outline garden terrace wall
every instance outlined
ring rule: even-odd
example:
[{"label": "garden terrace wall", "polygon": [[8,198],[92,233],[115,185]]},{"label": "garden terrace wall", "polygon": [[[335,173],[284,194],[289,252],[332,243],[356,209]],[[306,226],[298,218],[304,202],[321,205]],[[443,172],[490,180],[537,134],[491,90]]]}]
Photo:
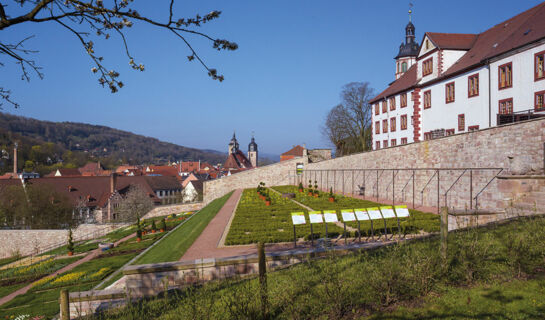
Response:
[{"label": "garden terrace wall", "polygon": [[[63,229],[61,230],[0,230],[0,243],[3,243],[0,247],[0,258],[12,257],[16,252],[24,256],[36,253],[62,243],[66,244],[69,230]],[[73,237],[75,241],[91,239],[104,235],[116,229],[128,225],[126,224],[82,224],[73,231]]]},{"label": "garden terrace wall", "polygon": [[307,157],[304,158],[298,158],[277,163],[241,172],[220,178],[215,180],[205,181],[204,186],[204,203],[207,204],[213,200],[222,196],[235,189],[255,188],[260,182],[264,182],[268,186],[280,185],[287,184],[294,177],[297,163],[302,163],[307,164]]},{"label": "garden terrace wall", "polygon": [[[211,259],[200,259],[188,261],[172,262],[129,266],[123,269],[123,273],[126,280],[126,290],[112,289],[77,292],[70,293],[70,318],[74,319],[78,317],[94,313],[99,310],[125,304],[127,300],[126,294],[130,294],[131,301],[144,297],[153,297],[165,291],[165,283],[170,289],[200,282],[225,279],[236,276],[242,277],[258,274],[258,256],[254,254],[245,256]],[[361,250],[357,247],[332,250],[317,248],[309,250],[302,250],[298,252],[279,252],[266,254],[267,271],[271,271],[306,261],[312,258],[319,258],[327,255],[336,254],[342,255],[354,251]],[[377,247],[376,243],[371,245]]]},{"label": "garden terrace wall", "polygon": [[[316,163],[311,163],[305,166],[306,170],[325,170],[366,168],[370,169],[435,168],[503,168],[502,175],[517,174],[540,174],[544,167],[545,119],[534,120],[455,135],[437,139],[342,157]],[[513,204],[519,203],[527,207],[536,203],[537,195],[543,191],[544,183],[538,179],[528,179],[524,176],[514,177],[510,179],[495,179],[479,197],[479,208],[502,210]],[[350,172],[345,172],[344,181],[339,170],[334,178],[332,171],[327,178],[325,172],[313,171],[306,171],[300,180],[305,184],[310,180],[316,180],[323,189],[333,188],[336,192],[357,193],[357,185],[364,185],[366,189],[366,196],[376,197],[376,172],[368,172],[364,182],[363,173],[353,179]],[[433,175],[434,170],[416,172],[415,177],[415,198],[418,205],[437,207],[437,180],[435,176],[422,195],[420,191]],[[469,173],[466,173],[448,193],[447,205],[458,209],[469,208]],[[399,171],[395,177],[395,201],[400,202],[412,202],[412,187],[411,183],[402,193],[402,189],[411,177],[413,171]],[[473,171],[472,182],[474,196],[494,177],[499,170]],[[445,206],[444,194],[463,171],[451,172],[441,172],[439,206]],[[379,177],[379,197],[383,199],[392,199],[392,171],[387,171]],[[534,192],[534,196],[525,197],[529,194]]]},{"label": "garden terrace wall", "polygon": [[170,205],[157,206],[149,212],[142,218],[146,219],[156,217],[164,216],[186,212],[191,212],[200,210],[204,206],[202,202],[197,202],[193,203],[190,203]]}]

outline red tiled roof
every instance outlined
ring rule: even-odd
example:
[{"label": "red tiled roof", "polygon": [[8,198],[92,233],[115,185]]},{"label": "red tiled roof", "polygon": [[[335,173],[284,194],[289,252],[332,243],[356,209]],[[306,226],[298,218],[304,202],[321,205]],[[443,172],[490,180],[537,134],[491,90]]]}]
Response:
[{"label": "red tiled roof", "polygon": [[443,78],[485,63],[487,59],[491,58],[522,46],[536,41],[545,37],[545,2],[544,2],[487,30],[479,35],[471,49],[441,76]]},{"label": "red tiled roof", "polygon": [[302,157],[304,152],[304,148],[302,146],[298,145],[294,147],[293,148],[286,152],[281,154],[281,156],[286,156],[290,155],[294,156],[298,156]]},{"label": "red tiled roof", "polygon": [[234,169],[251,168],[252,166],[250,162],[243,153],[242,151],[238,150],[237,149],[236,153],[230,153],[223,167],[226,169]]},{"label": "red tiled roof", "polygon": [[418,65],[414,64],[398,79],[391,84],[391,85],[378,95],[369,102],[371,104],[381,100],[395,94],[405,91],[413,87],[417,84],[417,66]]},{"label": "red tiled roof", "polygon": [[478,36],[477,34],[466,34],[448,33],[444,33],[426,32],[425,34],[432,42],[435,46],[441,49],[454,49],[469,50],[472,46]]}]

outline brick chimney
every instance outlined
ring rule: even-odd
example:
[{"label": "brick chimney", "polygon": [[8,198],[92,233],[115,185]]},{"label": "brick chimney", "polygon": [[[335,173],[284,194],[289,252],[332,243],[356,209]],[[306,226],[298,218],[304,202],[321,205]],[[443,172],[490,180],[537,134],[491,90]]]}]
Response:
[{"label": "brick chimney", "polygon": [[113,194],[115,192],[116,188],[117,176],[115,172],[110,175],[110,193]]},{"label": "brick chimney", "polygon": [[14,158],[13,168],[13,172],[16,176],[17,174],[17,155],[18,143],[15,143],[14,150],[14,155],[13,160]]}]

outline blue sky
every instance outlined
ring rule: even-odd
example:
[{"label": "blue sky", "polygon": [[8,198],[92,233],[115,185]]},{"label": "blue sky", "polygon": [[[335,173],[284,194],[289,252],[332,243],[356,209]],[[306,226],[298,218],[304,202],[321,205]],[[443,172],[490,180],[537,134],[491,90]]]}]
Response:
[{"label": "blue sky", "polygon": [[[20,80],[20,70],[4,58],[5,67],[0,69],[0,84],[12,90],[12,97],[22,105],[16,110],[5,104],[3,112],[52,121],[70,121],[104,125],[145,135],[186,146],[226,151],[233,129],[245,150],[253,130],[261,152],[276,154],[289,150],[293,145],[305,143],[311,148],[329,146],[321,134],[321,125],[328,110],[338,103],[341,87],[349,82],[368,81],[378,94],[394,79],[394,57],[404,36],[409,1],[362,1],[293,0],[289,1],[209,1],[179,0],[174,12],[180,17],[188,17],[216,10],[222,10],[221,18],[201,29],[213,36],[237,42],[240,48],[234,52],[217,52],[206,42],[189,37],[208,65],[217,68],[227,79],[222,83],[211,80],[197,62],[187,62],[188,49],[170,33],[156,28],[137,24],[127,32],[129,45],[136,62],[145,64],[146,72],[137,72],[130,69],[121,44],[115,37],[107,41],[95,41],[95,51],[105,57],[105,65],[120,72],[120,78],[126,86],[114,95],[99,86],[95,75],[91,73],[92,64],[73,35],[54,23],[25,24],[0,31],[2,41],[15,41],[30,35],[36,36],[27,43],[28,48],[40,50],[32,58],[43,68],[44,80],[33,77],[30,82]],[[424,32],[479,33],[541,2],[536,0],[500,1],[459,0],[454,2],[413,0],[413,21],[419,43]],[[167,19],[168,1],[136,1],[139,13]]]}]

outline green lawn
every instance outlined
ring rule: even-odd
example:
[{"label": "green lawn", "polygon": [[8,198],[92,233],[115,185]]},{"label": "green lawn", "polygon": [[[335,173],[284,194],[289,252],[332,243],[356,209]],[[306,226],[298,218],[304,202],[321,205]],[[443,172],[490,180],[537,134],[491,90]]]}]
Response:
[{"label": "green lawn", "polygon": [[471,288],[464,288],[448,287],[438,291],[438,296],[426,298],[423,306],[412,308],[402,306],[391,312],[381,312],[361,319],[383,320],[388,319],[394,320],[401,319],[509,319],[545,319],[545,277],[542,276],[536,279],[528,280],[515,280],[501,284],[481,285]]},{"label": "green lawn", "polygon": [[[448,253],[446,262],[442,263],[438,237],[412,241],[374,250],[355,253],[340,257],[333,254],[324,259],[306,262],[275,272],[268,273],[267,284],[270,319],[502,319],[545,319],[545,276],[544,261],[545,218],[521,218],[516,221],[501,225],[450,233],[448,237]],[[261,310],[258,279],[235,279],[211,282],[200,286],[186,288],[166,299],[162,297],[103,314],[93,319],[259,319]]]},{"label": "green lawn", "polygon": [[223,206],[227,200],[232,194],[232,192],[222,197],[216,199],[198,212],[190,219],[186,221],[179,228],[172,232],[163,240],[135,261],[133,264],[142,264],[175,261],[179,260],[198,237],[209,223]]}]

